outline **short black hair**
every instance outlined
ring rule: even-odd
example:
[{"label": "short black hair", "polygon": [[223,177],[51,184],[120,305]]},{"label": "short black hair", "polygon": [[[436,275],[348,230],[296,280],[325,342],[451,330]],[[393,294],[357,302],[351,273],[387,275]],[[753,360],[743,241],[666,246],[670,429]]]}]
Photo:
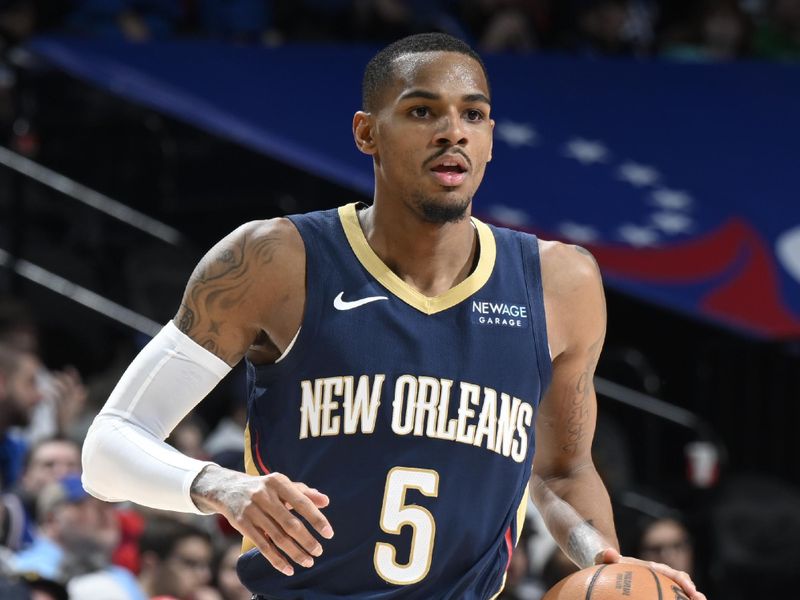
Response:
[{"label": "short black hair", "polygon": [[362,84],[362,109],[371,113],[376,107],[376,103],[383,89],[392,79],[393,75],[394,61],[400,56],[407,54],[442,51],[459,53],[468,56],[478,62],[482,69],[488,85],[488,76],[485,65],[479,55],[465,42],[452,36],[442,33],[423,33],[409,36],[396,41],[382,49],[370,60],[365,69]]},{"label": "short black hair", "polygon": [[169,558],[177,545],[187,538],[200,538],[212,545],[211,537],[206,531],[188,522],[180,521],[175,518],[159,515],[151,517],[147,520],[139,542],[139,549],[140,555],[151,551],[162,561]]}]

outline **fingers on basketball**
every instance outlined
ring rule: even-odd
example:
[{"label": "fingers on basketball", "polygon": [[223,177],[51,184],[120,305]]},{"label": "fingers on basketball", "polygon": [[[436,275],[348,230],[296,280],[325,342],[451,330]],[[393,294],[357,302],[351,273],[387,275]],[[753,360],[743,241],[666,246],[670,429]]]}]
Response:
[{"label": "fingers on basketball", "polygon": [[690,600],[678,583],[644,565],[620,563],[593,566],[574,573],[558,583],[546,594],[542,600]]}]

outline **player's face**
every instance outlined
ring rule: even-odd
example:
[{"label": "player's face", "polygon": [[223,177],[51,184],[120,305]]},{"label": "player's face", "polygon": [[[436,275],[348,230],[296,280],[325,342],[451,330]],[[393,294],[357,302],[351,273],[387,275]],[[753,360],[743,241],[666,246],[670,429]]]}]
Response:
[{"label": "player's face", "polygon": [[428,52],[402,56],[394,62],[395,81],[385,92],[374,120],[375,159],[376,179],[389,195],[398,195],[427,221],[434,222],[456,221],[463,218],[483,177],[486,164],[491,159],[493,121],[489,118],[490,109],[488,85],[482,69],[474,59],[455,52]]}]

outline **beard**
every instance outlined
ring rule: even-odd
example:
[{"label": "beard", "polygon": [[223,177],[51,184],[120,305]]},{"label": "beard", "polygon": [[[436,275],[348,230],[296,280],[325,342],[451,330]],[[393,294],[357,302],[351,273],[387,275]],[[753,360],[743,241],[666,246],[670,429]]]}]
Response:
[{"label": "beard", "polygon": [[425,221],[434,224],[442,224],[459,222],[466,217],[466,212],[472,200],[472,196],[466,196],[448,201],[442,201],[426,196],[420,195],[413,198],[413,203],[417,208]]}]

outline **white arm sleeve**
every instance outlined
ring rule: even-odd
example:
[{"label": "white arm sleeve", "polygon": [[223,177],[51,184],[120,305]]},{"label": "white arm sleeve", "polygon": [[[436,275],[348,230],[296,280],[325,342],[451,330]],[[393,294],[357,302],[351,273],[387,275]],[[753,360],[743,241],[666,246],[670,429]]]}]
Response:
[{"label": "white arm sleeve", "polygon": [[171,431],[219,382],[232,369],[225,362],[199,345],[169,322],[138,355],[125,372],[103,408],[92,423],[83,446],[83,484],[86,490],[98,498],[108,501],[128,500],[153,508],[203,514],[190,498],[190,487],[197,474],[209,463],[188,457],[164,442]]}]

